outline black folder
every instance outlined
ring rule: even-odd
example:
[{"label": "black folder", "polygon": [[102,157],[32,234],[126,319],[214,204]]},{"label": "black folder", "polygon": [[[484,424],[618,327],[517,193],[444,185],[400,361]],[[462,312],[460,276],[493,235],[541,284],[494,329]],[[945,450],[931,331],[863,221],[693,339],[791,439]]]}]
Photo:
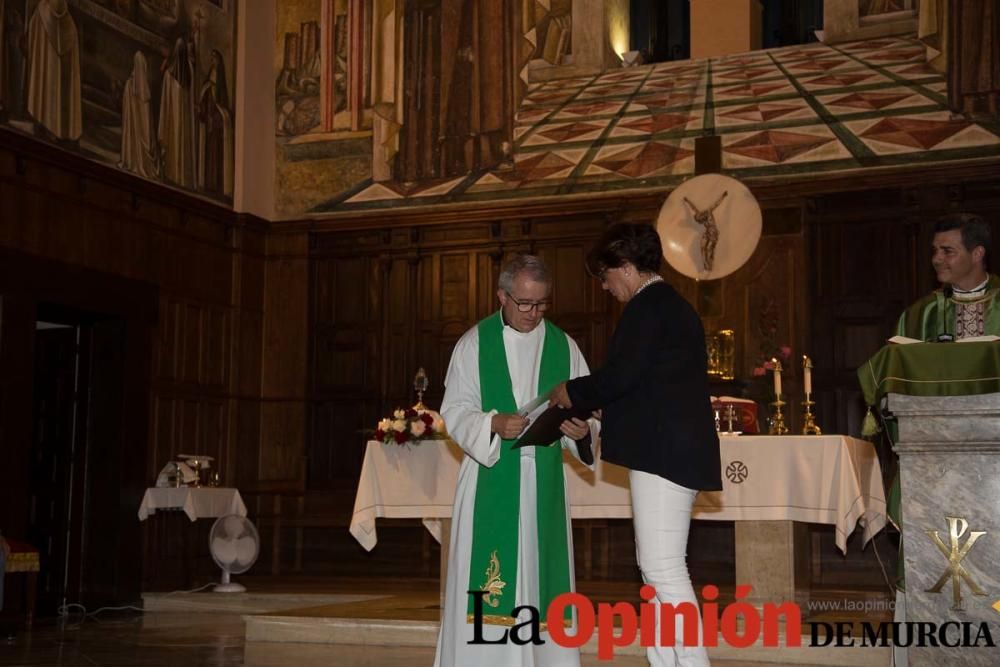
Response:
[{"label": "black folder", "polygon": [[[564,421],[575,417],[586,421],[591,415],[591,411],[577,408],[564,408],[553,405],[534,420],[513,446],[513,448],[518,448],[532,446],[547,446],[561,439],[563,435],[559,427]],[[593,464],[593,457],[590,434],[583,440],[576,443],[582,461],[589,465]]]}]

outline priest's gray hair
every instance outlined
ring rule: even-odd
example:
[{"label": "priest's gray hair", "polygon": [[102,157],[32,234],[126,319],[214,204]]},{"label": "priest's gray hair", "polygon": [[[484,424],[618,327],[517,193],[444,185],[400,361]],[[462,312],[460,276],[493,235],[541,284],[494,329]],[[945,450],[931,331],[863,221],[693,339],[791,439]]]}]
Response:
[{"label": "priest's gray hair", "polygon": [[509,293],[513,290],[514,281],[519,274],[524,273],[533,281],[551,285],[551,278],[545,262],[538,256],[526,254],[521,254],[516,256],[505,265],[498,278],[498,284],[499,288]]}]

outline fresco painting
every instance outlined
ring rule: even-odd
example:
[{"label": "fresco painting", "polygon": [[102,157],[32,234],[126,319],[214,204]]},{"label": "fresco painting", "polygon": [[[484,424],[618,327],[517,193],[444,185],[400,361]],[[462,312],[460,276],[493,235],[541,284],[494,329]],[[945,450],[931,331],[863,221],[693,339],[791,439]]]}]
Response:
[{"label": "fresco painting", "polygon": [[[282,216],[300,212],[323,200],[326,192],[344,190],[372,177],[373,124],[372,79],[373,26],[386,3],[361,0],[284,0],[277,5],[277,29],[275,49],[276,214]],[[390,2],[390,15],[395,5]]]},{"label": "fresco painting", "polygon": [[0,9],[0,119],[10,127],[151,180],[163,182],[226,202],[231,201],[233,188],[234,134],[232,71],[234,66],[235,12],[233,0],[1,0]]}]

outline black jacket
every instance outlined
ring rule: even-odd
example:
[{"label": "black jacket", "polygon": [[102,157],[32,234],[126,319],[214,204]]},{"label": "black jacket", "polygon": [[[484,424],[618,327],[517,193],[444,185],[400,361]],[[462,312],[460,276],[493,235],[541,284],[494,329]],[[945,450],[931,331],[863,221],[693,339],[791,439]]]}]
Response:
[{"label": "black jacket", "polygon": [[715,430],[707,377],[707,361],[702,322],[694,310],[669,284],[658,282],[647,287],[628,302],[609,344],[608,357],[604,366],[590,375],[569,381],[566,388],[574,406],[589,409],[603,408],[601,458],[624,467],[658,475],[684,487],[699,490],[718,490],[722,489],[719,441]]}]

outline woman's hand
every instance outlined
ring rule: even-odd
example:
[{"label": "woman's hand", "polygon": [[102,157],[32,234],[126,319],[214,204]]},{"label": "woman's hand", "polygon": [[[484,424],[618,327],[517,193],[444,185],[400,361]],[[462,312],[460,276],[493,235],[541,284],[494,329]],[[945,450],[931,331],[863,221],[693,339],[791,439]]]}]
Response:
[{"label": "woman's hand", "polygon": [[564,382],[558,385],[551,391],[549,405],[557,405],[564,408],[568,408],[572,407],[572,402],[566,389],[566,383]]},{"label": "woman's hand", "polygon": [[561,432],[566,436],[575,441],[581,440],[587,436],[589,432],[589,425],[584,421],[577,418],[563,421],[560,427]]}]

